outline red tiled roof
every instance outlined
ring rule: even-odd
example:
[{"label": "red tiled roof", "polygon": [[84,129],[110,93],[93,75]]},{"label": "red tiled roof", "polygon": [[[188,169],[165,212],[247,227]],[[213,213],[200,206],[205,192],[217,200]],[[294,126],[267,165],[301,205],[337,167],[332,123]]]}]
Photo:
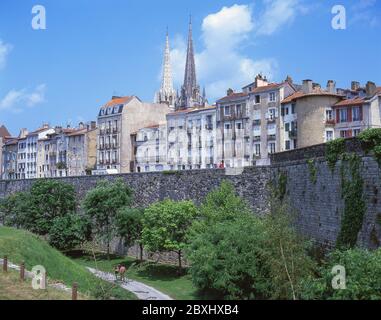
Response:
[{"label": "red tiled roof", "polygon": [[241,98],[248,97],[248,94],[243,92],[238,92],[240,93],[233,93],[218,100],[217,103],[230,101],[233,100]]},{"label": "red tiled roof", "polygon": [[303,97],[314,96],[330,96],[343,97],[340,95],[335,93],[331,93],[320,88],[316,88],[310,93],[303,93],[302,91],[298,91],[286,98],[282,101],[282,104],[284,104],[292,102],[298,99]]},{"label": "red tiled roof", "polygon": [[108,107],[116,105],[126,104],[131,101],[134,97],[135,96],[124,96],[126,97],[115,98],[107,102],[104,106],[104,107]]},{"label": "red tiled roof", "polygon": [[364,98],[359,98],[357,97],[352,99],[347,99],[339,102],[334,105],[334,107],[345,106],[361,105],[366,102]]}]

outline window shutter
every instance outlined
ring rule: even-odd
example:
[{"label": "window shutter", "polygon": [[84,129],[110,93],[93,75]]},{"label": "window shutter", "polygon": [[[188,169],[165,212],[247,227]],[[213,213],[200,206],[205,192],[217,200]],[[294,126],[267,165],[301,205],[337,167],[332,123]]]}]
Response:
[{"label": "window shutter", "polygon": [[360,116],[360,121],[363,121],[363,108],[362,104],[359,108]]},{"label": "window shutter", "polygon": [[339,123],[340,121],[340,113],[338,108],[336,111],[336,123]]},{"label": "window shutter", "polygon": [[352,108],[351,107],[347,109],[348,111],[348,122],[352,122]]}]

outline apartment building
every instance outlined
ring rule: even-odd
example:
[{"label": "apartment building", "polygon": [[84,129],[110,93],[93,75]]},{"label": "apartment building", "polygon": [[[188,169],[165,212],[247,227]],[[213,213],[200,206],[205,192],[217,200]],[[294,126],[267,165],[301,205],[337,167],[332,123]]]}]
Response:
[{"label": "apartment building", "polygon": [[135,133],[132,134],[135,164],[135,172],[141,172],[162,171],[168,169],[167,158],[167,128],[165,123],[163,124],[156,124],[140,129]]},{"label": "apartment building", "polygon": [[1,179],[8,180],[13,180],[17,178],[17,168],[18,146],[18,139],[16,138],[8,138],[2,147],[2,174]]},{"label": "apartment building", "polygon": [[376,87],[375,83],[371,82],[368,82],[362,94],[339,102],[332,106],[333,114],[335,118],[335,138],[341,137],[344,138],[357,136],[362,131],[368,128],[381,128],[381,120],[380,116],[381,108],[381,87]]},{"label": "apartment building", "polygon": [[3,125],[1,126],[0,127],[0,178],[2,177],[4,170],[3,156],[2,149],[6,142],[9,137],[10,139],[10,134],[6,127]]},{"label": "apartment building", "polygon": [[296,92],[296,88],[289,76],[283,83],[269,83],[267,79],[261,75],[257,75],[254,82],[244,87],[240,93],[234,93],[231,89],[227,91],[227,96],[217,101],[217,129],[219,136],[218,144],[220,149],[218,157],[221,162],[223,161],[226,167],[243,167],[253,165],[264,165],[269,163],[269,154],[281,151],[280,128],[280,111],[281,101]]},{"label": "apartment building", "polygon": [[67,145],[68,149],[67,152],[67,160],[68,176],[76,176],[91,175],[92,171],[95,170],[96,164],[96,152],[97,148],[96,143],[97,139],[96,122],[91,122],[90,124],[86,125],[82,123],[79,124],[79,127],[72,132],[67,134]]},{"label": "apartment building", "polygon": [[185,170],[211,168],[216,167],[217,152],[216,121],[216,108],[213,106],[200,106],[174,112],[167,115],[167,162],[170,170]]},{"label": "apartment building", "polygon": [[137,96],[115,97],[101,107],[98,116],[97,147],[97,173],[112,170],[117,173],[126,173],[135,171],[135,167],[133,140],[131,139],[131,135],[140,129],[159,122],[164,122],[166,114],[170,112],[170,107],[166,104],[143,103]]}]

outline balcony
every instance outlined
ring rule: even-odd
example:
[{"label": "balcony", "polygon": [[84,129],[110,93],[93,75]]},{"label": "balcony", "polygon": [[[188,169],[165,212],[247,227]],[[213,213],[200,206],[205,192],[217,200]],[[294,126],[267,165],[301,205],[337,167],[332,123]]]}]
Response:
[{"label": "balcony", "polygon": [[272,117],[268,117],[267,120],[268,123],[275,123],[276,122],[276,118],[271,116]]},{"label": "balcony", "polygon": [[259,119],[257,119],[253,121],[253,126],[256,126],[261,125],[261,120]]},{"label": "balcony", "polygon": [[118,132],[118,128],[117,127],[113,127],[112,130],[113,133],[117,133]]},{"label": "balcony", "polygon": [[325,124],[327,126],[334,126],[336,123],[337,122],[333,119],[326,119]]},{"label": "balcony", "polygon": [[275,141],[276,139],[276,135],[268,135],[267,138],[268,141]]},{"label": "balcony", "polygon": [[261,141],[261,136],[254,136],[253,141],[257,142],[260,141]]}]

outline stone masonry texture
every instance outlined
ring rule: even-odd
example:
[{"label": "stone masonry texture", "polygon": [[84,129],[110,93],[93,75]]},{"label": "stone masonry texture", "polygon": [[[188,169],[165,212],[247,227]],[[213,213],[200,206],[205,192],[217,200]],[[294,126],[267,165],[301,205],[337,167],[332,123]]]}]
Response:
[{"label": "stone masonry texture", "polygon": [[[280,173],[287,175],[286,198],[295,217],[295,225],[302,235],[323,246],[333,247],[339,234],[344,206],[342,195],[340,168],[339,161],[333,173],[328,166],[324,158],[325,150],[324,144],[313,147],[272,155],[272,166],[244,168],[242,174],[230,175],[223,169],[214,169],[176,172],[139,173],[106,176],[91,176],[62,178],[58,180],[74,185],[79,200],[102,179],[113,180],[117,178],[123,178],[135,194],[134,206],[145,207],[155,202],[168,198],[175,200],[192,200],[198,204],[203,200],[208,193],[218,187],[223,180],[231,181],[235,187],[238,194],[245,199],[256,214],[265,214],[269,212],[271,194],[269,186],[277,183]],[[362,227],[358,237],[358,244],[363,247],[374,248],[378,247],[381,242],[381,226],[378,222],[381,218],[381,171],[377,162],[372,156],[363,154],[356,140],[347,140],[347,152],[357,152],[362,156],[361,172],[364,183],[363,193],[367,208]],[[18,180],[16,181],[0,181],[0,199],[15,192],[28,190],[35,180]],[[311,179],[310,168],[307,161],[313,159],[317,174],[316,183]],[[119,252],[124,251],[120,242],[117,246]]]}]

